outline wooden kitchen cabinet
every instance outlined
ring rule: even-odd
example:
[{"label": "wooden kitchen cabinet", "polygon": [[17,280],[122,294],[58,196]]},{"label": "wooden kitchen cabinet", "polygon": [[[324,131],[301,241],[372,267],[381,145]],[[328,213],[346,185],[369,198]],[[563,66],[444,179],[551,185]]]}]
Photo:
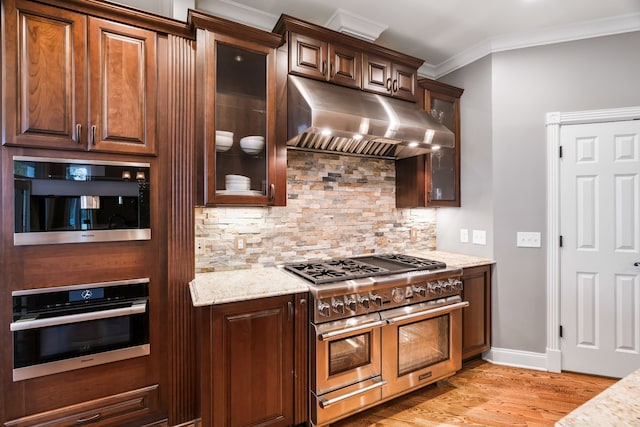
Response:
[{"label": "wooden kitchen cabinet", "polygon": [[308,397],[306,349],[307,327],[307,294],[295,294],[212,306],[201,309],[201,396],[202,424],[209,426],[289,426],[306,422]]},{"label": "wooden kitchen cabinet", "polygon": [[289,51],[289,72],[306,77],[327,81],[349,87],[361,88],[362,82],[361,76],[362,64],[362,54],[355,49],[335,43],[332,43],[298,33],[290,32],[288,41]]},{"label": "wooden kitchen cabinet", "polygon": [[[276,49],[282,42],[280,36],[230,22],[201,13],[192,13],[191,17],[197,28],[197,84],[198,88],[196,141],[198,154],[197,165],[198,203],[206,205],[231,205],[282,206],[286,204],[286,185],[275,185],[286,181],[281,177],[286,175],[286,149],[279,148],[275,136],[276,94]],[[248,188],[229,187],[227,176],[242,177],[249,182]],[[261,138],[262,144],[254,150],[242,146],[246,137]]]},{"label": "wooden kitchen cabinet", "polygon": [[417,68],[402,64],[393,62],[386,58],[365,53],[363,56],[363,89],[373,92],[411,101],[415,102],[416,98],[417,72]]},{"label": "wooden kitchen cabinet", "polygon": [[479,356],[482,352],[489,351],[491,344],[491,265],[485,265],[476,267],[464,268],[462,274],[463,287],[462,296],[463,300],[469,302],[469,306],[464,308],[462,312],[463,324],[462,328],[463,332],[463,342],[462,359],[464,360]]},{"label": "wooden kitchen cabinet", "polygon": [[443,147],[428,154],[396,161],[396,207],[401,208],[428,207],[457,207],[461,206],[460,189],[460,108],[459,104],[463,89],[421,77],[418,82],[421,93],[421,106],[454,133],[455,147]]},{"label": "wooden kitchen cabinet", "polygon": [[156,153],[155,141],[156,105],[156,32],[150,31],[32,2],[8,0],[6,7],[5,47],[8,72],[6,76],[7,99],[2,144],[70,150],[86,150],[119,153],[152,155]]},{"label": "wooden kitchen cabinet", "polygon": [[158,385],[148,387],[73,405],[66,407],[28,416],[15,420],[7,421],[3,426],[12,427],[40,426],[45,427],[69,427],[87,424],[98,427],[151,426],[159,426],[166,425],[166,421],[153,421],[147,417],[158,408]]}]

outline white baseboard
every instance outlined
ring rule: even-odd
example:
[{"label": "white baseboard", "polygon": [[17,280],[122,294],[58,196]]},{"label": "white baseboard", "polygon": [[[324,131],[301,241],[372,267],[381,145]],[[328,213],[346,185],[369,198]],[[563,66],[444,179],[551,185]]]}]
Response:
[{"label": "white baseboard", "polygon": [[537,370],[548,371],[547,355],[543,353],[538,353],[516,350],[492,347],[489,351],[483,354],[483,359],[487,361],[495,364]]}]

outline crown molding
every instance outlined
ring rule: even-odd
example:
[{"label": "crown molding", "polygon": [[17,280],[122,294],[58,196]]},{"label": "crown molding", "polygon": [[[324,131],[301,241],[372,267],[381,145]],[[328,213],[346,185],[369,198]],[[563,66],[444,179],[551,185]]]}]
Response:
[{"label": "crown molding", "polygon": [[538,30],[517,33],[485,40],[436,65],[426,63],[419,69],[419,73],[433,79],[439,78],[490,54],[499,52],[571,41],[605,36],[631,32],[640,31],[640,13],[636,13],[589,21],[568,25],[556,26]]},{"label": "crown molding", "polygon": [[[279,17],[252,7],[246,6],[231,0],[212,0],[207,3],[214,6],[202,10],[220,17],[254,27],[267,31],[272,31]],[[196,7],[198,2],[196,0]]]},{"label": "crown molding", "polygon": [[324,27],[360,38],[370,42],[377,40],[381,33],[386,30],[388,26],[362,17],[343,9],[339,8],[334,13],[328,20]]}]

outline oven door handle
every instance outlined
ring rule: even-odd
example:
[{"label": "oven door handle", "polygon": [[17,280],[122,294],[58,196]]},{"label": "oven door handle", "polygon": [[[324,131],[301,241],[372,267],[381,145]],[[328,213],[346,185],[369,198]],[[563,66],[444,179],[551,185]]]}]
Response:
[{"label": "oven door handle", "polygon": [[356,332],[380,326],[386,325],[387,321],[382,320],[366,323],[329,332],[319,334],[317,338],[321,341],[324,341],[338,337],[345,336],[352,334]]},{"label": "oven door handle", "polygon": [[323,409],[342,401],[367,392],[377,388],[384,387],[388,381],[382,380],[370,385],[339,396],[331,399],[319,398],[319,406]]},{"label": "oven door handle", "polygon": [[469,301],[464,301],[462,302],[456,303],[443,306],[414,313],[411,313],[402,315],[387,319],[386,320],[387,324],[392,324],[398,322],[415,318],[429,316],[437,314],[450,312],[460,308],[469,307]]},{"label": "oven door handle", "polygon": [[133,304],[128,307],[70,315],[41,319],[19,321],[10,323],[10,331],[18,331],[74,323],[101,319],[138,314],[146,312],[146,300],[145,302]]}]

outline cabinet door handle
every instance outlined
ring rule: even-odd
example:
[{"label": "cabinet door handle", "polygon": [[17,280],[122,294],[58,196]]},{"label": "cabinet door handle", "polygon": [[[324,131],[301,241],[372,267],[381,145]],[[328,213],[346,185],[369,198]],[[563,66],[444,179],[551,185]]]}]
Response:
[{"label": "cabinet door handle", "polygon": [[398,91],[398,83],[396,79],[393,80],[392,88],[392,92],[395,93]]},{"label": "cabinet door handle", "polygon": [[77,125],[76,123],[76,140],[77,144],[81,144],[81,138],[82,126],[79,122]]},{"label": "cabinet door handle", "polygon": [[290,301],[287,302],[288,314],[288,319],[289,321],[293,320],[294,314],[294,312],[293,303]]},{"label": "cabinet door handle", "polygon": [[91,137],[92,145],[96,145],[96,125],[92,125],[91,128]]},{"label": "cabinet door handle", "polygon": [[332,63],[330,65],[330,76],[332,79],[335,75],[336,74],[335,69],[335,65],[336,64]]},{"label": "cabinet door handle", "polygon": [[102,414],[98,413],[94,415],[89,417],[84,418],[76,419],[76,424],[83,424],[91,422],[98,420],[101,416],[101,415]]},{"label": "cabinet door handle", "polygon": [[270,202],[274,201],[275,197],[275,184],[270,184],[269,189],[269,194],[268,196]]},{"label": "cabinet door handle", "polygon": [[387,91],[391,91],[392,87],[391,88],[392,83],[391,82],[391,78],[388,78],[386,82],[386,87]]},{"label": "cabinet door handle", "polygon": [[326,60],[323,60],[322,63],[321,69],[323,77],[324,76],[326,76],[326,70],[327,72],[326,68],[327,68]]}]

